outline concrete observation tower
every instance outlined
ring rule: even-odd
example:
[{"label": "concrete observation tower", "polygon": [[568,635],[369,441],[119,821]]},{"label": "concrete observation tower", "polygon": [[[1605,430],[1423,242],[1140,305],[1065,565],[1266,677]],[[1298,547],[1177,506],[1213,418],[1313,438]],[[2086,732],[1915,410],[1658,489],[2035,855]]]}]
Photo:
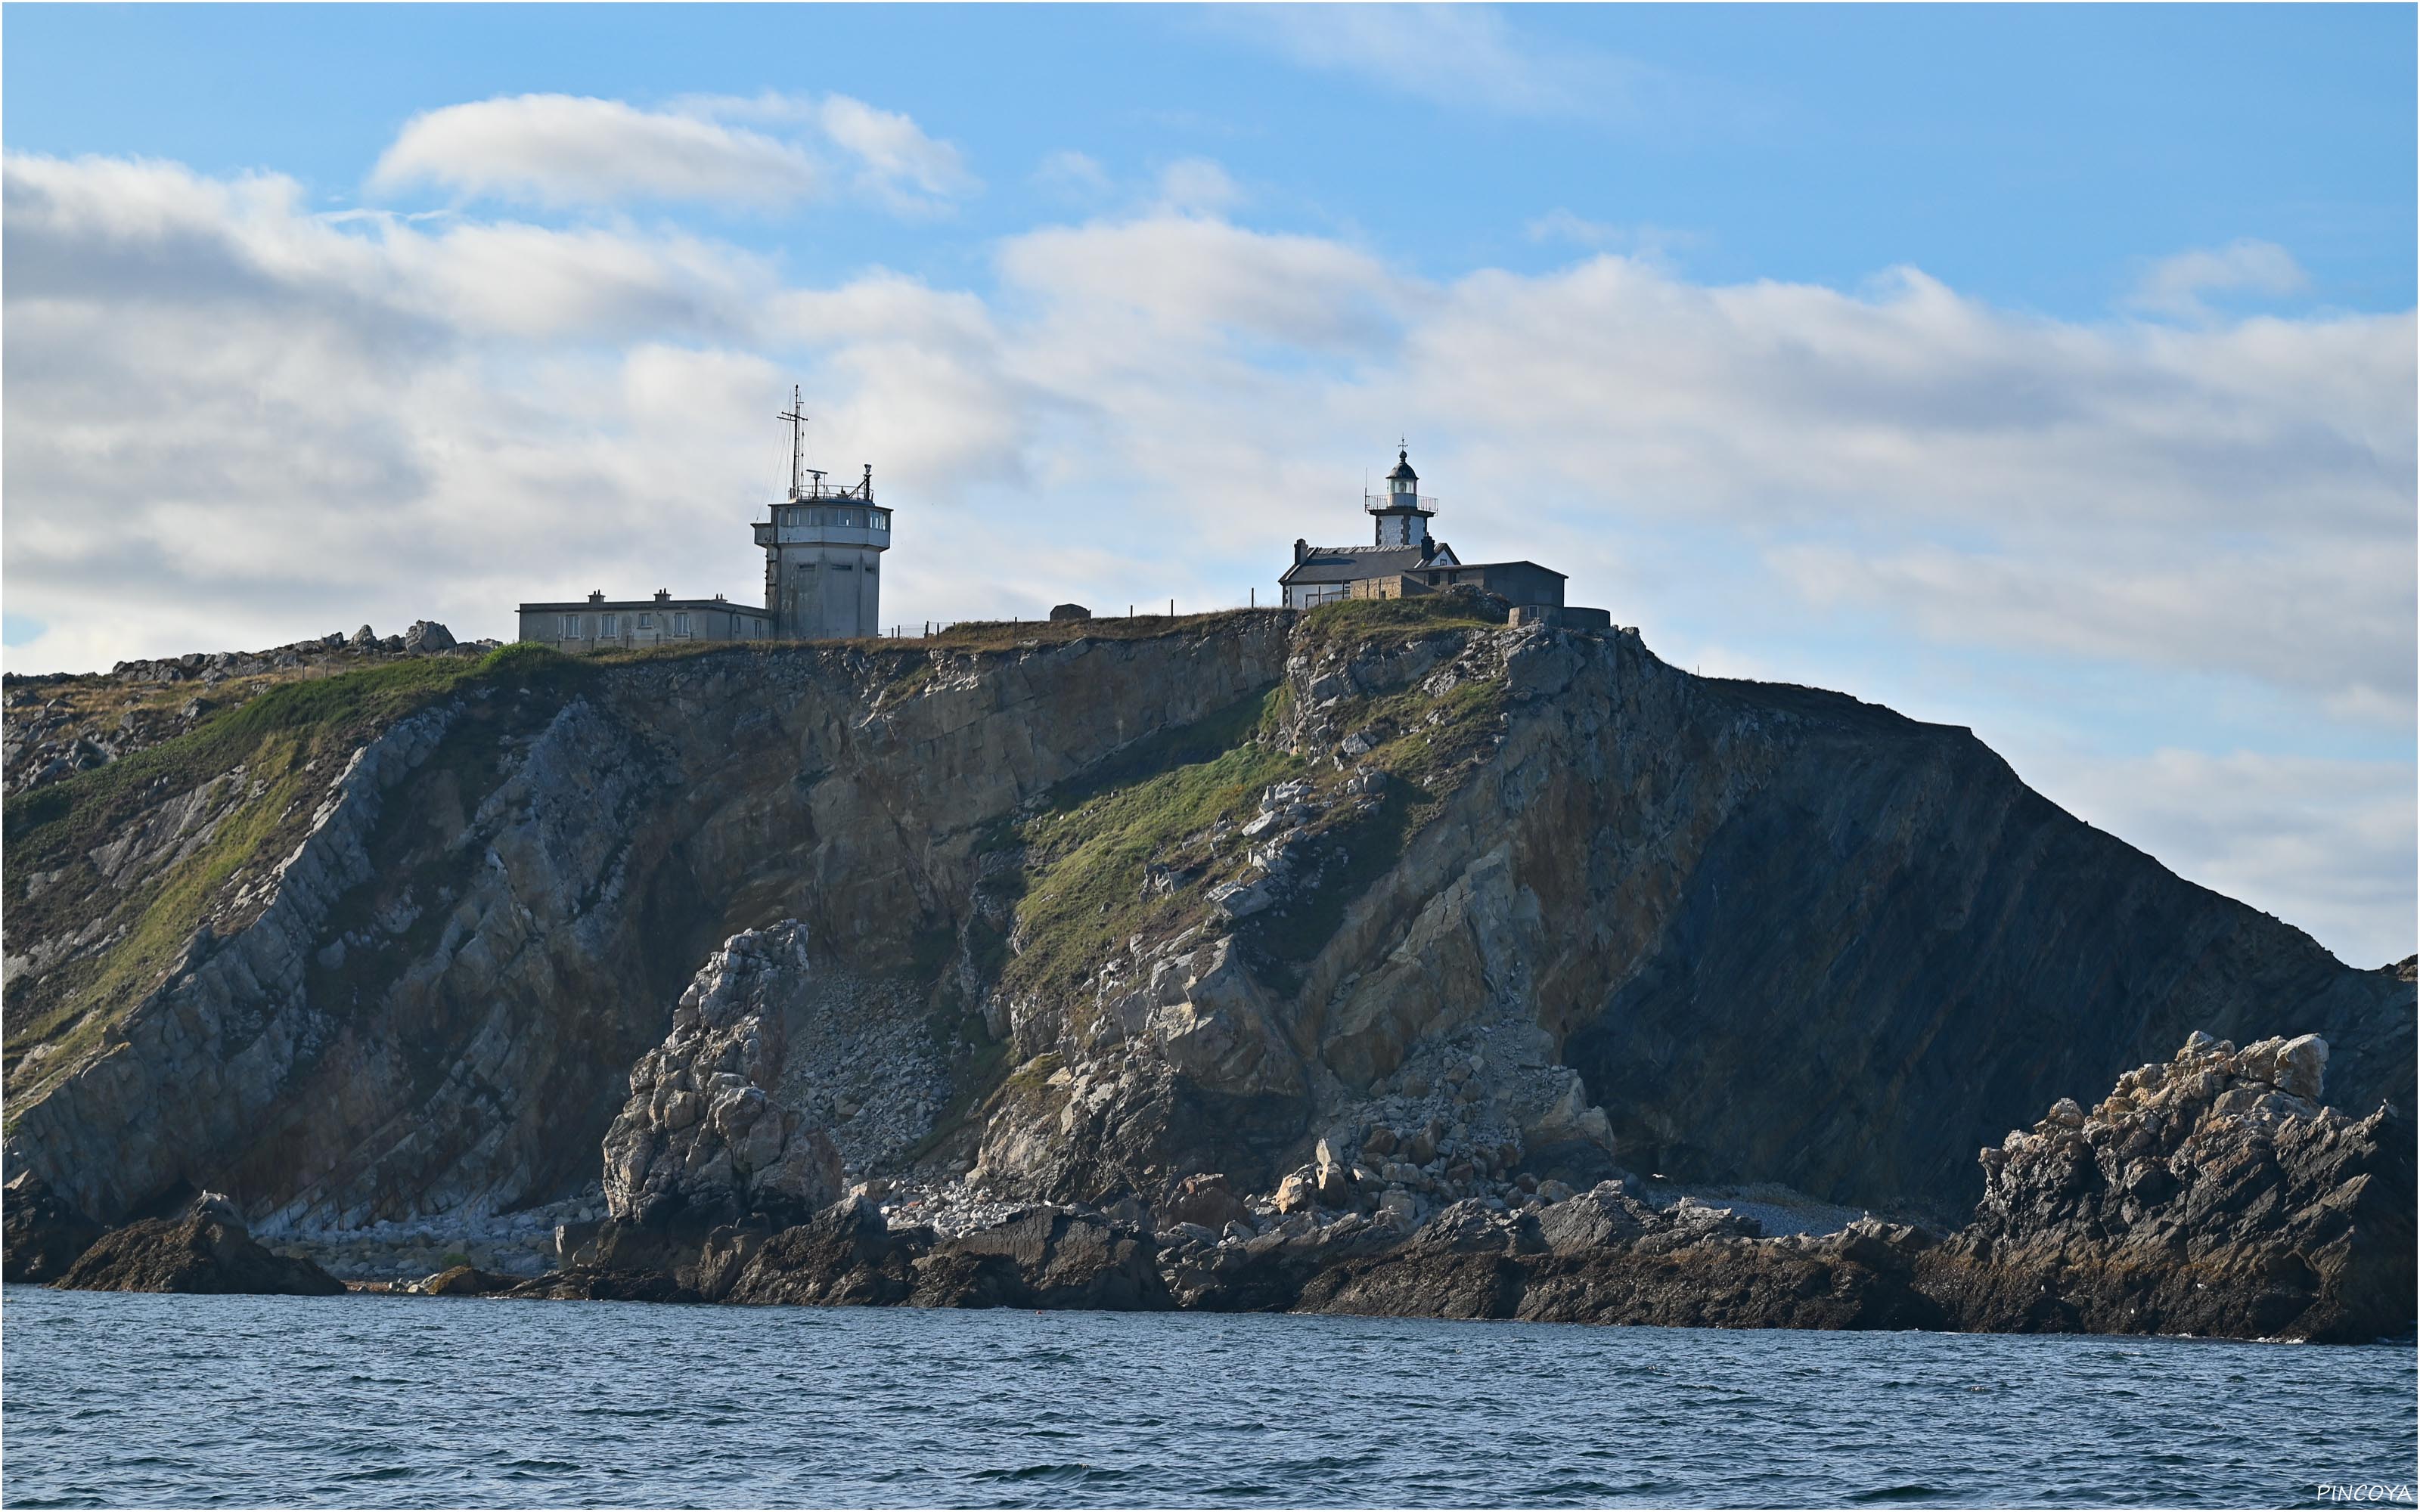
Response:
[{"label": "concrete observation tower", "polygon": [[873,501],[870,463],[858,485],[845,487],[827,483],[827,472],[804,467],[803,440],[806,418],[795,388],[793,406],[780,417],[792,426],[791,475],[786,500],[771,508],[771,519],[753,524],[754,539],[766,551],[765,603],[777,639],[810,640],[873,637],[879,634],[880,559],[891,544],[891,511]]}]

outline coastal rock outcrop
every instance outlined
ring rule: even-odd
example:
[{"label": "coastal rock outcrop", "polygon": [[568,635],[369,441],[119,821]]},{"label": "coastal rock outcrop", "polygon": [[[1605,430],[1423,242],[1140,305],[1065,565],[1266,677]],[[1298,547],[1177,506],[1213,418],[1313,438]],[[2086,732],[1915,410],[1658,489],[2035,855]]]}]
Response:
[{"label": "coastal rock outcrop", "polygon": [[254,1239],[225,1196],[205,1193],[179,1217],[143,1220],[110,1232],[94,1242],[53,1285],[64,1289],[218,1294],[332,1295],[344,1293],[345,1286],[307,1259],[275,1255]]},{"label": "coastal rock outcrop", "polygon": [[2088,1110],[2062,1098],[2040,1122],[1980,1152],[1988,1184],[1973,1222],[1924,1259],[1921,1283],[1969,1329],[2028,1332],[2149,1332],[2360,1341],[2409,1333],[2413,1319],[2415,1229],[2413,1129],[2398,1109],[2384,1105],[2360,1119],[2319,1102],[2330,1046],[2317,1036],[2265,1040],[2241,1048],[2196,1031],[2172,1059],[2127,1072],[2108,1097]]},{"label": "coastal rock outcrop", "polygon": [[874,1204],[860,1196],[835,1204],[800,1225],[763,1237],[729,1229],[715,1236],[697,1270],[698,1290],[709,1299],[747,1304],[877,1305],[966,1308],[1005,1307],[1149,1310],[1173,1306],[1150,1235],[1091,1214],[1044,1207],[1012,1213],[1002,1221],[951,1237],[939,1237],[929,1227],[891,1227]]},{"label": "coastal rock outcrop", "polygon": [[935,1234],[922,1226],[892,1229],[876,1205],[859,1195],[834,1204],[806,1222],[767,1237],[745,1257],[720,1300],[747,1304],[833,1305],[887,1305],[906,1303],[916,1289],[915,1262],[931,1248]]},{"label": "coastal rock outcrop", "polygon": [[999,1225],[939,1242],[918,1262],[916,1287],[909,1303],[919,1306],[1069,1308],[1125,1311],[1164,1309],[1174,1305],[1156,1263],[1154,1241],[1148,1233],[1119,1227],[1096,1216],[1039,1208]]},{"label": "coastal rock outcrop", "polygon": [[841,1159],[829,1135],[801,1111],[776,1102],[787,1056],[786,1020],[796,1009],[810,972],[805,929],[794,919],[735,935],[717,950],[677,1003],[671,1033],[660,1046],[641,1057],[629,1074],[630,1098],[604,1138],[604,1188],[612,1218],[644,1227],[682,1221],[701,1228],[728,1224],[756,1212],[783,1227],[831,1203],[841,1191]]}]

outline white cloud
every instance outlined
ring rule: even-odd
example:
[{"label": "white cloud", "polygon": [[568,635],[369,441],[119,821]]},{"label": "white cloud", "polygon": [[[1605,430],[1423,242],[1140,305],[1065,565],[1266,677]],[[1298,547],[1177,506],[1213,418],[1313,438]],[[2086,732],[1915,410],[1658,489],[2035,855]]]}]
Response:
[{"label": "white cloud", "polygon": [[2201,296],[2211,293],[2248,293],[2273,296],[2295,294],[2307,286],[2307,276],[2287,250],[2270,242],[2246,239],[2222,248],[2192,250],[2157,261],[2146,271],[2133,293],[2132,303],[2149,311],[2196,319],[2208,318],[2210,311]]},{"label": "white cloud", "polygon": [[1160,174],[1160,195],[1166,207],[1179,211],[1215,213],[1230,209],[1242,202],[1242,193],[1223,166],[1207,158],[1190,157],[1170,163]]},{"label": "white cloud", "polygon": [[2304,749],[2211,754],[2208,839],[2153,803],[2175,774],[2146,763],[2063,753],[2046,766],[2062,801],[2358,956],[2393,949],[2386,841],[2363,853],[2361,892],[2331,891],[2323,860],[2360,835],[2410,838],[2409,812],[2270,801],[2288,789],[2326,796],[2325,732],[2362,751],[2412,726],[2414,347],[2412,316],[2097,325],[2010,316],[1906,270],[1859,289],[1692,283],[1640,259],[1601,255],[1547,274],[1419,279],[1370,249],[1168,208],[1012,236],[997,247],[997,289],[951,289],[879,269],[834,285],[790,285],[767,260],[673,230],[314,217],[288,179],[205,177],[172,164],[8,156],[5,166],[7,592],[12,616],[48,626],[6,654],[19,671],[249,644],[434,614],[466,635],[504,633],[514,601],[606,590],[751,593],[757,570],[742,527],[785,473],[778,401],[806,383],[816,457],[843,474],[870,460],[903,525],[886,594],[898,620],[1036,612],[1054,601],[1227,603],[1274,573],[1273,542],[1358,535],[1360,477],[1404,431],[1465,553],[1528,555],[1572,572],[1574,592],[1679,654],[1852,683],[1823,638],[1857,638],[1874,656],[2024,658],[2041,688],[2011,691],[2008,729],[2064,729],[2063,670],[2086,663],[2156,689],[2245,687],[2289,712]]},{"label": "white cloud", "polygon": [[[506,97],[441,108],[412,116],[372,170],[370,187],[387,193],[426,183],[472,198],[491,198],[556,208],[675,200],[778,209],[827,194],[832,186],[824,152],[836,151],[854,164],[854,187],[895,211],[919,215],[938,211],[981,187],[953,145],[928,136],[908,117],[845,96],[797,97],[769,93],[756,97],[687,97],[661,110],[644,110],[620,100],[557,95]],[[768,134],[756,126],[786,131],[785,138]]]},{"label": "white cloud", "polygon": [[1663,93],[1657,74],[1631,60],[1563,44],[1548,45],[1519,35],[1497,8],[1474,5],[1353,4],[1228,7],[1212,13],[1226,29],[1262,42],[1300,66],[1357,75],[1383,88],[1451,107],[1486,113],[1541,116],[1636,116],[1648,92]]},{"label": "white cloud", "polygon": [[2181,554],[2171,537],[2116,534],[2091,561],[2058,554],[1957,551],[1936,546],[1875,557],[1831,547],[1788,547],[1772,554],[1777,571],[1820,607],[1845,603],[1891,613],[1936,643],[2008,647],[2198,671],[2217,671],[2318,695],[2335,717],[2396,730],[2412,723],[2415,602],[2412,563],[2379,552],[2348,552],[2267,540],[2239,551],[2212,545]]},{"label": "white cloud", "polygon": [[1700,233],[1644,224],[1625,225],[1590,220],[1561,207],[1526,223],[1523,232],[1529,240],[1539,242],[1567,242],[1597,252],[1618,253],[1663,265],[1671,253],[1702,245],[1706,239]]},{"label": "white cloud", "polygon": [[776,207],[809,198],[820,190],[823,177],[812,158],[798,146],[693,116],[641,110],[620,100],[557,95],[524,95],[448,106],[413,116],[380,158],[369,177],[372,188],[389,192],[425,182],[463,194],[558,206],[613,204],[630,200],[684,200]]},{"label": "white cloud", "polygon": [[907,115],[880,110],[848,97],[833,94],[823,100],[818,114],[824,131],[833,143],[852,155],[860,162],[861,182],[892,208],[905,210],[934,210],[979,187],[953,145],[928,137]]},{"label": "white cloud", "polygon": [[[1161,213],[1136,220],[1036,231],[1008,239],[1000,257],[1004,278],[1017,289],[1042,297],[1057,319],[1069,323],[1144,321],[1146,335],[1183,336],[1227,331],[1286,346],[1350,349],[1391,343],[1394,314],[1412,295],[1412,287],[1371,255],[1325,239],[1251,232],[1221,220]],[[1133,348],[1130,330],[1125,344],[1133,358],[1151,364],[1164,355]]]},{"label": "white cloud", "polygon": [[1109,176],[1097,160],[1080,151],[1060,150],[1045,156],[1032,177],[1036,186],[1058,198],[1078,203],[1095,203],[1107,197],[1113,188]]}]

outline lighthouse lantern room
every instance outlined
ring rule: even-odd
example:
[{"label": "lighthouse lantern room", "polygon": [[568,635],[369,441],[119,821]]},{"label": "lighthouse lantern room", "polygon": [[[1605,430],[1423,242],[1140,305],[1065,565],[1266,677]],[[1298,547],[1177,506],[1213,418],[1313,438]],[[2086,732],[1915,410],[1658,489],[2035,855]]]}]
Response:
[{"label": "lighthouse lantern room", "polygon": [[1386,477],[1387,490],[1382,494],[1365,494],[1365,508],[1374,520],[1374,545],[1380,547],[1419,547],[1429,541],[1429,523],[1437,512],[1437,500],[1418,493],[1419,476],[1407,460],[1407,445],[1399,445],[1398,463]]}]

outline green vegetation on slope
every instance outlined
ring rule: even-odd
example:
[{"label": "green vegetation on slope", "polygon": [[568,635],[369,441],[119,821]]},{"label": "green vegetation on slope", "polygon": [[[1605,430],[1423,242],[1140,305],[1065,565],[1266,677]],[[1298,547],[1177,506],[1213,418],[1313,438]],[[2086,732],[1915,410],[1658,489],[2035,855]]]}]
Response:
[{"label": "green vegetation on slope", "polygon": [[[5,895],[14,941],[46,941],[101,924],[102,948],[75,953],[44,973],[24,973],[8,985],[5,1044],[11,1095],[19,1099],[79,1063],[163,978],[241,872],[289,854],[312,822],[315,798],[352,749],[396,721],[450,695],[487,687],[564,694],[595,673],[595,664],[525,643],[504,647],[482,657],[429,656],[395,661],[329,677],[286,681],[177,736],[101,767],[9,799],[4,814],[8,854]],[[206,841],[172,867],[113,886],[97,868],[92,853],[132,830],[146,810],[234,773],[235,788]],[[21,1078],[27,1052],[45,1045],[36,1074]]]},{"label": "green vegetation on slope", "polygon": [[1315,607],[1305,615],[1299,638],[1313,648],[1406,632],[1421,635],[1458,629],[1484,630],[1502,627],[1506,620],[1499,602],[1471,592],[1445,592],[1395,599],[1342,600]]},{"label": "green vegetation on slope", "polygon": [[1013,839],[1025,848],[1023,892],[1016,904],[1017,930],[1025,949],[1006,969],[1011,990],[1071,990],[1137,933],[1186,923],[1202,905],[1198,890],[1185,884],[1206,873],[1222,853],[1209,832],[1220,820],[1240,821],[1254,813],[1263,789],[1295,776],[1305,764],[1278,745],[1273,715],[1281,708],[1281,686],[1188,726],[1137,743],[1054,793],[1048,807],[1015,826]]}]

